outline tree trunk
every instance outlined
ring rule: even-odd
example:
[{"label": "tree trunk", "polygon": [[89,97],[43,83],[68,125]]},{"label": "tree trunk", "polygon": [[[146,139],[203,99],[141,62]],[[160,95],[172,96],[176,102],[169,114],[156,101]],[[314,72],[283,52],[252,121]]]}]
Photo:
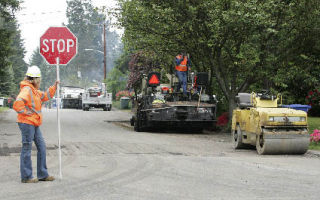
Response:
[{"label": "tree trunk", "polygon": [[229,115],[228,113],[229,120],[231,123],[233,111],[237,106],[236,107],[235,95],[233,94],[229,96],[229,103],[228,101],[229,107]]}]

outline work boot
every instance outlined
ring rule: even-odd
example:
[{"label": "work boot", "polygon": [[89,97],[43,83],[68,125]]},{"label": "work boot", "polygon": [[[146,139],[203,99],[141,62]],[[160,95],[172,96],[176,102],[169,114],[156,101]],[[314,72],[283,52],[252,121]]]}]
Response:
[{"label": "work boot", "polygon": [[54,181],[55,180],[54,176],[48,176],[48,177],[40,179],[38,180],[41,181]]},{"label": "work boot", "polygon": [[34,179],[22,180],[20,181],[23,183],[37,183],[39,180],[36,178],[32,178]]}]

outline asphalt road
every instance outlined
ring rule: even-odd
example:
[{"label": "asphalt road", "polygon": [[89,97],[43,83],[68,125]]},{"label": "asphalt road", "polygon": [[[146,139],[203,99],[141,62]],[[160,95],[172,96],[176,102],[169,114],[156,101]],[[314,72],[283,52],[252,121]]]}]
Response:
[{"label": "asphalt road", "polygon": [[[44,182],[33,184],[24,184],[20,183],[19,162],[19,155],[21,144],[21,137],[16,122],[16,113],[12,110],[0,114],[0,200],[36,199],[43,200],[65,200],[69,199],[84,200],[113,199],[117,200],[128,199],[164,200],[188,199],[192,200],[215,199],[319,199],[320,171],[320,157],[316,154],[309,152],[304,155],[296,155],[258,156],[255,150],[242,150],[236,151],[232,149],[229,135],[218,133],[195,134],[185,133],[151,133],[147,132],[137,133],[131,128],[122,123],[109,121],[125,121],[130,119],[130,113],[118,111],[103,112],[98,110],[86,112],[79,110],[61,110],[62,158],[62,170],[63,178],[59,181],[59,163],[57,145],[56,111],[43,109],[44,123],[41,128],[47,144],[47,163],[50,174],[56,176],[57,180],[53,182]],[[36,175],[36,150],[33,149],[33,168]]]}]

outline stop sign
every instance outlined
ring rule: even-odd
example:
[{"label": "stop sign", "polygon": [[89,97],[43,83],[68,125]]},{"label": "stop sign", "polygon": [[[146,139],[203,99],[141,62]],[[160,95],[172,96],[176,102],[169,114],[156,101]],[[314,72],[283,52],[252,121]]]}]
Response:
[{"label": "stop sign", "polygon": [[[50,27],[40,38],[40,54],[44,57],[48,64],[57,64],[66,65],[77,53],[77,37],[66,27]],[[57,58],[59,58],[59,63],[57,63]]]}]

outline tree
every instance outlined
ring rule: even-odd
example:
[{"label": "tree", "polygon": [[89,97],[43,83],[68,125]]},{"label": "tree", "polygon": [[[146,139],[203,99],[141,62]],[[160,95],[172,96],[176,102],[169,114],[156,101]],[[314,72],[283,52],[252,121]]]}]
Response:
[{"label": "tree", "polygon": [[[235,97],[237,93],[247,91],[251,85],[257,88],[270,88],[275,85],[273,78],[278,71],[291,67],[284,58],[284,48],[292,49],[289,45],[293,35],[290,31],[292,16],[297,13],[301,5],[298,0],[286,1],[263,1],[255,0],[251,1],[225,0],[219,1],[201,0],[158,1],[156,0],[120,0],[121,11],[118,17],[121,26],[125,27],[124,40],[125,48],[130,48],[134,51],[155,51],[165,65],[172,67],[172,61],[177,53],[183,49],[190,53],[195,69],[199,71],[210,71],[212,79],[216,81],[212,86],[216,84],[227,102],[230,117],[235,106]],[[309,6],[314,6],[318,2],[312,1]],[[302,23],[301,19],[295,18]]]},{"label": "tree", "polygon": [[12,55],[8,58],[12,64],[14,85],[14,93],[18,93],[18,92],[20,88],[19,84],[23,79],[27,70],[27,64],[24,60],[25,53],[25,49],[23,44],[23,40],[21,38],[21,32],[18,28],[18,26],[16,23],[16,21],[14,21],[13,27],[14,25],[16,31],[12,39],[13,39],[11,47],[12,49]]},{"label": "tree", "polygon": [[107,86],[108,92],[110,92],[113,94],[113,98],[115,98],[116,93],[127,88],[128,71],[128,67],[131,56],[127,53],[129,52],[124,51],[122,55],[115,61],[115,67],[107,74],[107,78],[105,81],[105,82]]},{"label": "tree", "polygon": [[113,97],[114,99],[116,94],[116,93],[122,90],[124,90],[126,89],[127,75],[122,73],[118,68],[113,68],[110,73],[109,73],[105,82],[106,83],[108,92],[111,92]]},{"label": "tree", "polygon": [[281,33],[282,38],[280,39],[281,53],[279,56],[277,64],[280,68],[272,77],[276,89],[288,95],[288,103],[305,103],[305,97],[307,96],[308,92],[320,86],[319,82],[320,78],[320,43],[319,39],[320,31],[319,27],[320,21],[320,2],[315,0],[303,1],[296,1],[292,6],[287,24],[287,28],[283,29],[283,33]]},{"label": "tree", "polygon": [[[68,66],[65,70],[67,78],[71,74],[75,75],[77,71],[81,71],[82,75],[86,78],[92,80],[94,79],[100,81],[103,79],[103,54],[98,52],[103,52],[103,48],[104,46],[102,38],[103,34],[103,24],[106,24],[107,52],[107,60],[108,72],[113,68],[115,60],[119,54],[118,52],[121,47],[120,41],[118,35],[114,32],[110,30],[110,21],[106,20],[106,15],[99,13],[97,9],[92,6],[91,0],[72,0],[67,2],[68,6],[67,11],[68,24],[67,25],[70,30],[78,37],[78,55]],[[98,51],[87,51],[84,49],[93,49]]]},{"label": "tree", "polygon": [[144,74],[147,74],[158,69],[159,69],[159,67],[156,63],[156,56],[154,52],[145,52],[141,51],[131,55],[131,58],[129,62],[129,72],[127,84],[127,88],[134,89],[135,94],[138,94],[141,90],[142,79],[144,78]]},{"label": "tree", "polygon": [[3,95],[8,96],[12,95],[12,91],[13,92],[15,87],[14,82],[14,76],[13,69],[11,65],[9,65],[4,68],[5,72],[6,70],[6,75],[3,77],[2,78],[0,84],[0,94]]},{"label": "tree", "polygon": [[17,92],[18,88],[18,82],[22,80],[24,71],[26,67],[26,63],[23,61],[24,53],[24,46],[23,48],[20,32],[18,28],[14,14],[17,9],[19,9],[19,1],[13,0],[4,0],[0,2],[0,39],[1,37],[0,46],[0,70],[1,94],[10,95]]},{"label": "tree", "polygon": [[85,49],[93,49],[103,51],[102,36],[103,31],[101,26],[97,26],[94,24],[100,24],[104,20],[104,16],[98,13],[91,4],[91,0],[79,1],[81,0],[72,0],[67,2],[68,6],[67,8],[68,28],[77,36],[78,40],[78,54],[66,68],[65,70],[66,80],[70,76],[75,75],[79,70],[85,76],[90,77],[90,79],[97,79],[98,76],[101,79],[103,61],[103,57],[96,52],[90,51],[85,51]]},{"label": "tree", "polygon": [[39,67],[41,71],[42,81],[40,87],[40,89],[44,91],[45,90],[51,86],[55,82],[56,78],[56,67],[51,65],[48,65],[45,60],[40,54],[39,52],[39,48],[38,48],[34,50],[30,60],[29,62],[31,66],[34,65],[38,66]]}]

